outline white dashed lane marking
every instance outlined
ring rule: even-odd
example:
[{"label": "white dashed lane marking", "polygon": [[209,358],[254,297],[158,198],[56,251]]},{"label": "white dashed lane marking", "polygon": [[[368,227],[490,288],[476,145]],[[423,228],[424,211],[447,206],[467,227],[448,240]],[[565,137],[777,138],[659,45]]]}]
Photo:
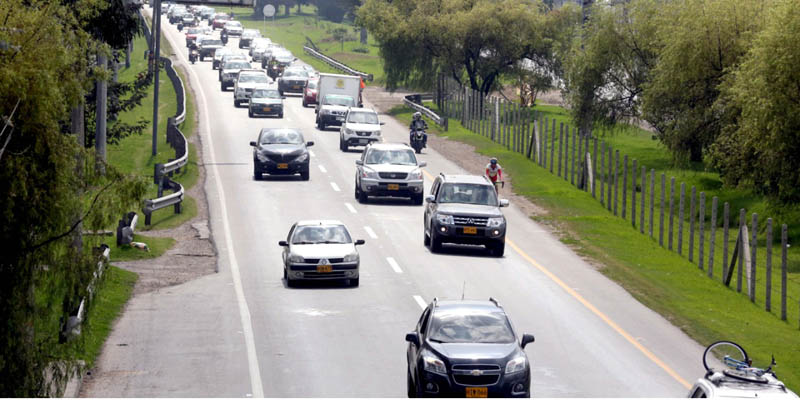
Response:
[{"label": "white dashed lane marking", "polygon": [[321,164],[318,164],[318,167],[322,173],[327,173],[327,172],[326,168]]},{"label": "white dashed lane marking", "polygon": [[402,270],[401,270],[399,265],[394,258],[390,257],[387,257],[386,259],[389,264],[395,272],[399,274],[402,273]]},{"label": "white dashed lane marking", "polygon": [[378,237],[371,227],[367,226],[365,226],[364,229],[370,237],[370,238],[374,239],[378,239]]},{"label": "white dashed lane marking", "polygon": [[345,202],[345,205],[346,207],[351,213],[356,214],[357,214],[357,210],[351,204],[347,202]]},{"label": "white dashed lane marking", "polygon": [[334,191],[339,192],[340,190],[340,189],[336,183],[334,182],[330,182],[330,184]]},{"label": "white dashed lane marking", "polygon": [[413,298],[419,306],[420,308],[424,310],[427,306],[426,302],[424,300],[421,296],[415,295],[414,294]]}]

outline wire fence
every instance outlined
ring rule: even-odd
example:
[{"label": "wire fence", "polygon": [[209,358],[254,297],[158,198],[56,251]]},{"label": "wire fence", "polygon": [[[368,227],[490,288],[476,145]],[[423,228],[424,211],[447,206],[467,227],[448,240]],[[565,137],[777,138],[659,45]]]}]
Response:
[{"label": "wire fence", "polygon": [[787,226],[742,209],[732,211],[730,203],[715,196],[709,200],[705,193],[647,167],[592,134],[580,134],[578,129],[544,116],[529,108],[494,96],[483,96],[479,91],[463,86],[451,78],[440,76],[437,80],[434,101],[442,117],[457,119],[467,129],[524,156],[595,198],[611,213],[630,222],[632,228],[649,237],[663,247],[687,258],[708,276],[745,295],[753,302],[786,321],[793,315],[800,325],[800,275],[796,270],[796,258],[792,257]]}]

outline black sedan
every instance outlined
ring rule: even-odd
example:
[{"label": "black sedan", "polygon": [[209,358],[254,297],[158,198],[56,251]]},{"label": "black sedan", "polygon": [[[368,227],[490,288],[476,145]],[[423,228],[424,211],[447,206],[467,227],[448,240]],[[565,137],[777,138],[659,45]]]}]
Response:
[{"label": "black sedan", "polygon": [[280,94],[277,89],[255,89],[251,95],[248,107],[248,114],[250,118],[260,115],[274,115],[282,119],[284,115],[284,109],[283,100],[285,97]]},{"label": "black sedan", "polygon": [[518,339],[505,312],[493,298],[488,301],[433,301],[423,312],[415,331],[407,334],[406,339],[409,343],[407,351],[407,385],[409,397],[437,396],[456,397],[530,397],[530,364],[523,348],[535,338],[527,333]]},{"label": "black sedan", "polygon": [[277,79],[278,87],[278,91],[282,94],[286,92],[299,93],[303,93],[307,81],[311,76],[309,71],[301,67],[290,67],[285,69],[281,76]]},{"label": "black sedan", "polygon": [[250,145],[254,147],[254,180],[262,180],[263,174],[278,175],[287,175],[300,174],[303,180],[309,180],[309,153],[307,147],[313,146],[314,142],[305,142],[302,133],[295,129],[289,128],[262,128],[257,141],[251,141]]}]

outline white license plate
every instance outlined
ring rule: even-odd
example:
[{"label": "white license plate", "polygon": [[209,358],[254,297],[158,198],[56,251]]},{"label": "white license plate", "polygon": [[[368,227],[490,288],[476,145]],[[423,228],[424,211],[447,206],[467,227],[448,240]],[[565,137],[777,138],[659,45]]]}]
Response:
[{"label": "white license plate", "polygon": [[368,140],[364,139],[359,139],[359,144],[368,144],[369,142]]}]

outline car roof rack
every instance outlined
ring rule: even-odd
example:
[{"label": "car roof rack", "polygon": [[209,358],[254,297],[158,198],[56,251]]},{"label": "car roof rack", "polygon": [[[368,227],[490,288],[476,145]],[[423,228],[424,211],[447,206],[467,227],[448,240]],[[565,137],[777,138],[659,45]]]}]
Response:
[{"label": "car roof rack", "polygon": [[434,306],[435,307],[438,303],[438,297],[434,297],[432,301],[432,303]]},{"label": "car roof rack", "polygon": [[490,301],[496,305],[497,307],[501,307],[496,299],[492,297],[489,297],[489,301]]}]

